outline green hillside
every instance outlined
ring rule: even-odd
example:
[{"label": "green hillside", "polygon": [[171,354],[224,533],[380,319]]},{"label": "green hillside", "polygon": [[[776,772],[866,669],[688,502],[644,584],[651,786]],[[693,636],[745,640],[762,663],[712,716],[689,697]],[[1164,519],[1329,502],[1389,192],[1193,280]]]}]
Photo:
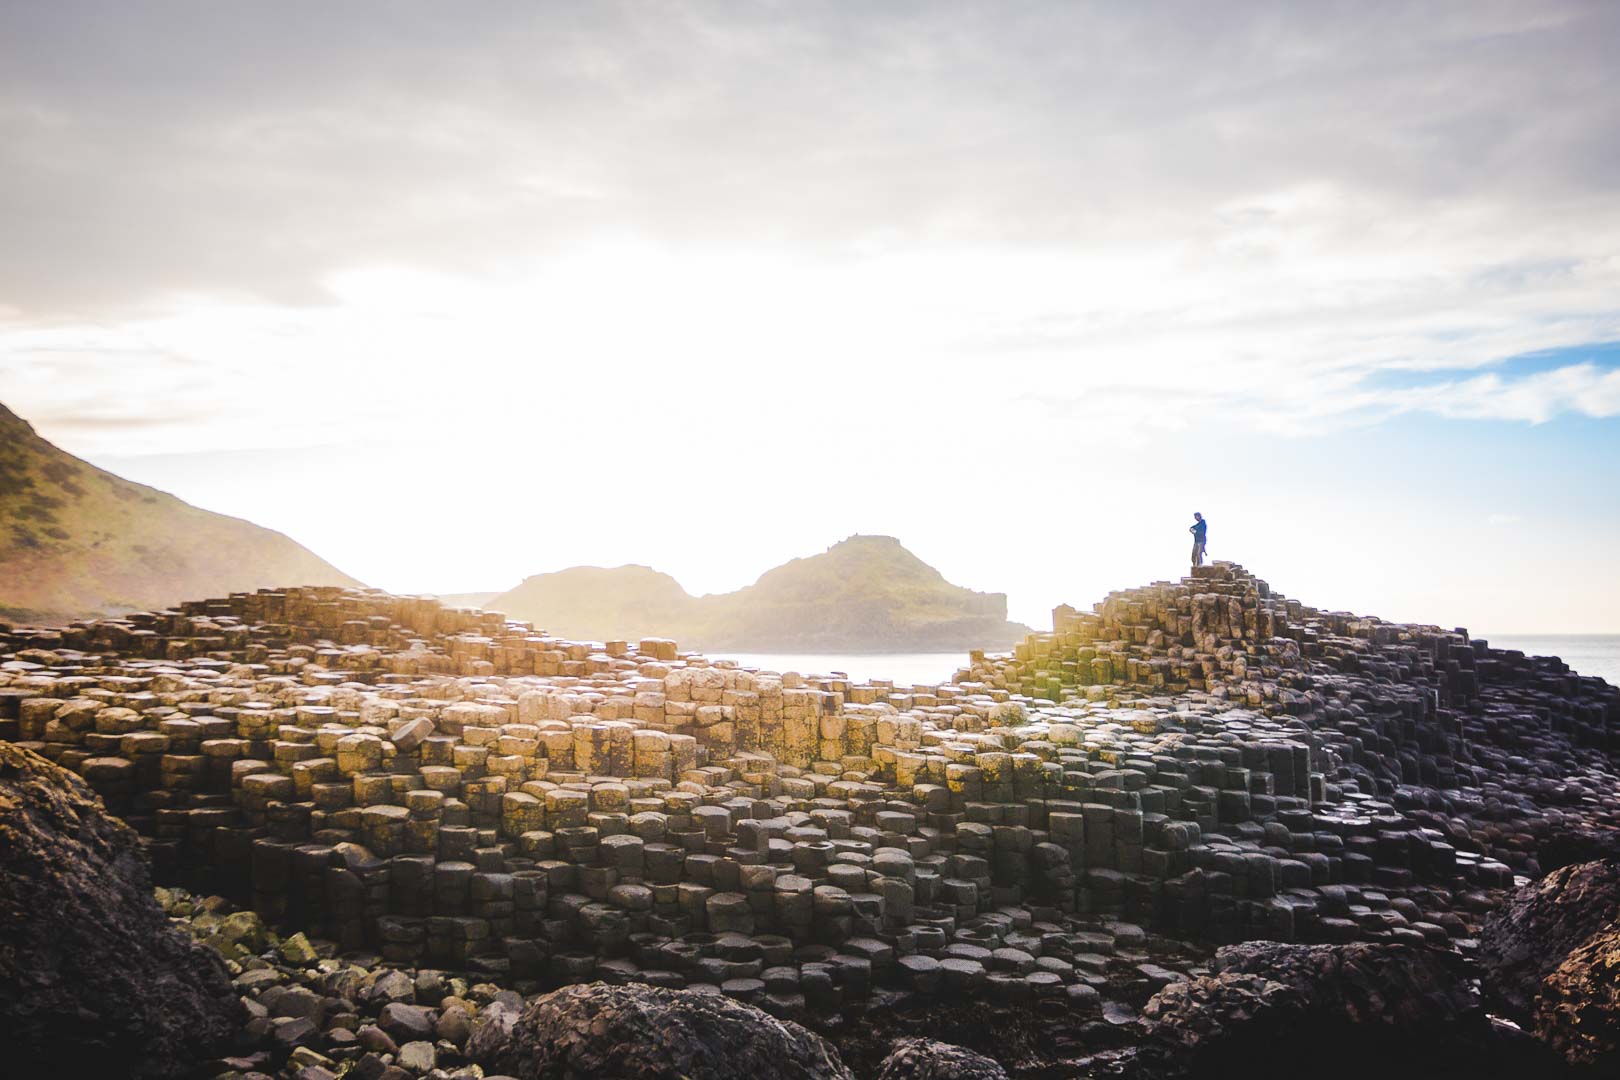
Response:
[{"label": "green hillside", "polygon": [[560,635],[595,640],[659,635],[674,637],[687,647],[712,651],[827,651],[858,652],[1005,649],[1030,631],[1028,627],[1007,621],[1005,594],[980,593],[953,585],[891,537],[856,535],[815,556],[793,560],[762,575],[755,584],[731,593],[692,597],[671,577],[643,566],[581,567],[531,577],[514,589],[491,600],[487,606]]},{"label": "green hillside", "polygon": [[182,600],[226,595],[230,592],[303,584],[356,585],[360,584],[282,534],[239,519],[196,508],[162,491],[129,482],[66,453],[36,434],[30,425],[0,404],[0,615],[10,620],[58,622],[93,614],[164,607]]}]

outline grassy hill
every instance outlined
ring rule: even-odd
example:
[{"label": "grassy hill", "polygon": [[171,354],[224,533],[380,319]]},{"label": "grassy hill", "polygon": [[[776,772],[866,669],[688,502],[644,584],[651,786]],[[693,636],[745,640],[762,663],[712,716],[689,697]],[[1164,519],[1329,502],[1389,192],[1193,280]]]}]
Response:
[{"label": "grassy hill", "polygon": [[658,635],[676,637],[684,646],[711,651],[804,651],[879,652],[1008,648],[1030,629],[1006,619],[1006,595],[976,592],[953,585],[891,537],[856,535],[815,556],[793,560],[762,575],[755,584],[731,593],[692,597],[671,577],[640,565],[612,568],[578,567],[528,578],[520,586],[491,600],[487,606],[564,636],[600,640]]},{"label": "grassy hill", "polygon": [[68,454],[41,438],[28,423],[0,404],[0,616],[16,621],[60,622],[88,615],[164,607],[179,601],[261,588],[305,584],[357,585],[361,584],[282,534],[239,519],[196,508],[164,492],[125,480]]}]

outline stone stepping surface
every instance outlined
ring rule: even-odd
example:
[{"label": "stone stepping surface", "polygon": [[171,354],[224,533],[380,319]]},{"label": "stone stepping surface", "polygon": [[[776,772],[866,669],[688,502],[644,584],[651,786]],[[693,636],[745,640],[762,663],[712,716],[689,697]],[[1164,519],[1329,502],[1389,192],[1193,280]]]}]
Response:
[{"label": "stone stepping surface", "polygon": [[78,773],[146,838],[159,880],[247,905],[271,923],[399,967],[429,967],[542,986],[594,979],[708,986],[781,1014],[846,1005],[882,988],[1098,1003],[1100,990],[1130,983],[1148,993],[1195,965],[1209,945],[1259,938],[1292,942],[1417,941],[1468,948],[1480,918],[1550,840],[1614,830],[1620,810],[1620,691],[1551,661],[1493,649],[1463,632],[1319,611],[1282,597],[1235,564],[1218,563],[1180,581],[1112,594],[1090,613],[1058,608],[1053,633],[1033,634],[1007,656],[970,655],[951,683],[927,687],[748,669],[680,651],[672,640],[570,642],[490,612],[447,609],[431,600],[332,588],[269,590],[52,630],[0,627],[0,732]]}]

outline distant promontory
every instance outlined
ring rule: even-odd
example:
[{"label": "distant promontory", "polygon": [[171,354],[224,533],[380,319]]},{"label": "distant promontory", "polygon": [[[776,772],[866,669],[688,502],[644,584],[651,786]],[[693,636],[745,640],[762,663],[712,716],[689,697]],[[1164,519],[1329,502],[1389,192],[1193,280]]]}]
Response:
[{"label": "distant promontory", "polygon": [[490,600],[486,606],[566,637],[605,640],[660,635],[677,637],[682,646],[706,651],[815,652],[961,651],[976,648],[1007,649],[1031,630],[1007,619],[1006,594],[978,592],[952,584],[890,536],[854,535],[813,557],[794,559],[763,574],[753,585],[728,593],[693,597],[672,577],[645,566],[577,567],[530,577],[515,588]]}]

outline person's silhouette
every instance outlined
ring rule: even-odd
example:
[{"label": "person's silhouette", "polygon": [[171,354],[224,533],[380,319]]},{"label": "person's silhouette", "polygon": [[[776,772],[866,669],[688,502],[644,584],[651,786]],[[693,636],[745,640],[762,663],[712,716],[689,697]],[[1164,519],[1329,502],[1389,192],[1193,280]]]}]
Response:
[{"label": "person's silhouette", "polygon": [[1202,565],[1206,548],[1207,524],[1200,512],[1194,512],[1195,523],[1187,529],[1193,536],[1194,540],[1191,558],[1193,567],[1198,567]]}]

